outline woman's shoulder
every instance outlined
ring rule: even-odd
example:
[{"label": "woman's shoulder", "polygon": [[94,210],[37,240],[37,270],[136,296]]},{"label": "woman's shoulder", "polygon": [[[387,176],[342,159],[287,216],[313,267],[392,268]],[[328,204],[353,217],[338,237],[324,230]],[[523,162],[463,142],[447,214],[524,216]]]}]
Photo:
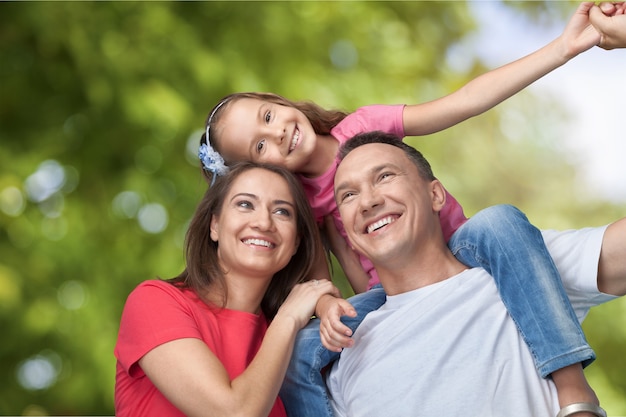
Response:
[{"label": "woman's shoulder", "polygon": [[158,279],[149,279],[151,280],[146,280],[142,282],[137,285],[133,292],[142,292],[159,291],[163,291],[167,292],[176,291],[180,292],[180,289],[174,285],[164,280]]},{"label": "woman's shoulder", "polygon": [[151,279],[142,282],[136,286],[129,296],[129,300],[163,299],[174,299],[180,302],[192,298],[196,298],[191,290],[184,289],[177,285],[161,279]]}]

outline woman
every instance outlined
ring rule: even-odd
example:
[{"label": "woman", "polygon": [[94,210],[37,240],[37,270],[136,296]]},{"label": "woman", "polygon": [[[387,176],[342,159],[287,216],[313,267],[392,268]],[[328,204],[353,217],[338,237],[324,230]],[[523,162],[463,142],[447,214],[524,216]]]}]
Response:
[{"label": "woman", "polygon": [[307,324],[321,295],[339,293],[329,281],[305,281],[321,249],[317,228],[305,195],[295,177],[285,169],[261,164],[243,163],[235,167],[209,189],[198,207],[189,227],[186,244],[187,267],[179,276],[167,281],[152,280],[141,283],[130,295],[124,308],[116,350],[117,366],[115,401],[117,416],[187,416],[206,415],[285,416],[284,407],[277,397],[291,354],[297,331]]}]

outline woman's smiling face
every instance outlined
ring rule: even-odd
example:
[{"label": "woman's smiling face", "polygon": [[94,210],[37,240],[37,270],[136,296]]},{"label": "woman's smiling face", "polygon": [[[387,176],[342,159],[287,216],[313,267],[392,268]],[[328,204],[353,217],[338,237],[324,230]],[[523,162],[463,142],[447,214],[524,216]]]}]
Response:
[{"label": "woman's smiling face", "polygon": [[287,183],[280,175],[264,169],[256,168],[245,172],[235,179],[223,203],[221,214],[212,216],[211,225],[211,239],[218,242],[218,258],[223,269],[229,274],[236,274],[240,276],[270,278],[277,272],[287,265],[297,249],[299,241],[297,233],[297,214],[294,200]]}]

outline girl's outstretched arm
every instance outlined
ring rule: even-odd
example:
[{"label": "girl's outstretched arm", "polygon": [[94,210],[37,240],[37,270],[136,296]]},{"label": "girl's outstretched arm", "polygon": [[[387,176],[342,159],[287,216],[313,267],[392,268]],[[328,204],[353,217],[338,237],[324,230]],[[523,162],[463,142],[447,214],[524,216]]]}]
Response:
[{"label": "girl's outstretched arm", "polygon": [[403,122],[406,136],[417,136],[429,134],[443,130],[469,118],[485,112],[523,89],[535,81],[564,64],[580,53],[599,43],[600,35],[590,23],[589,12],[594,3],[586,1],[579,6],[560,36],[545,46],[527,56],[482,75],[474,79],[460,89],[444,97],[425,103],[406,106],[403,115]]}]

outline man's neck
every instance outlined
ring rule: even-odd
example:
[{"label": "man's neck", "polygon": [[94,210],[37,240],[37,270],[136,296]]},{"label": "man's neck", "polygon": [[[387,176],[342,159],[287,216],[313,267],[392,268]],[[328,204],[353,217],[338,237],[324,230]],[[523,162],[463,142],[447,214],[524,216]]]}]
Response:
[{"label": "man's neck", "polygon": [[460,273],[468,268],[456,259],[452,253],[447,249],[444,251],[440,251],[426,255],[418,256],[406,262],[395,262],[394,265],[388,267],[379,265],[375,265],[381,283],[388,295],[396,295],[415,290],[447,279]]}]

